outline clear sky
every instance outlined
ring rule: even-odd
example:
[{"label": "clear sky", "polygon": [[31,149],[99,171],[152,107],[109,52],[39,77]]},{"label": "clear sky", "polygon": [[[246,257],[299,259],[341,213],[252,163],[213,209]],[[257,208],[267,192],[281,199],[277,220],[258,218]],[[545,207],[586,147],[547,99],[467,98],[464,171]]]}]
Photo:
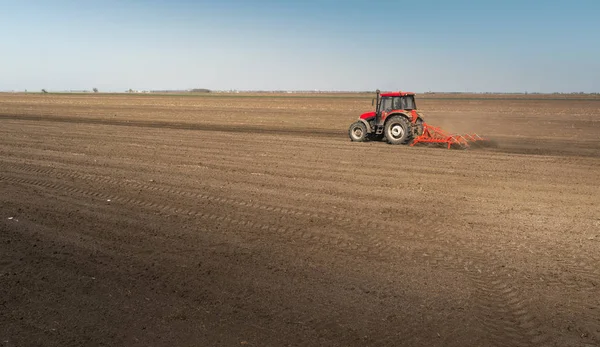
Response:
[{"label": "clear sky", "polygon": [[102,91],[123,91],[127,89],[179,89],[198,88],[254,90],[350,90],[399,89],[416,91],[527,92],[600,92],[600,0],[543,1],[529,0],[458,0],[452,1],[318,0],[221,0],[217,1],[167,0],[110,0],[94,1],[72,0],[0,0],[0,90],[69,90],[98,88]]}]

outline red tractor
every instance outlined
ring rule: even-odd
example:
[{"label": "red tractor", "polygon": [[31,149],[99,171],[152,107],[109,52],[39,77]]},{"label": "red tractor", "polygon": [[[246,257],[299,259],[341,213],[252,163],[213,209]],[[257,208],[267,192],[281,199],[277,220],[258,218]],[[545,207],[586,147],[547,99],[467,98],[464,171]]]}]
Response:
[{"label": "red tractor", "polygon": [[431,126],[424,122],[422,114],[417,111],[414,93],[401,91],[397,92],[381,93],[377,90],[377,97],[371,102],[377,106],[375,111],[362,114],[357,122],[353,123],[349,129],[349,136],[352,141],[385,140],[391,144],[409,144],[413,146],[420,143],[439,144],[447,145],[448,148],[455,147],[466,148],[476,142],[482,143],[488,141],[476,134],[457,135],[448,133],[439,128]]}]

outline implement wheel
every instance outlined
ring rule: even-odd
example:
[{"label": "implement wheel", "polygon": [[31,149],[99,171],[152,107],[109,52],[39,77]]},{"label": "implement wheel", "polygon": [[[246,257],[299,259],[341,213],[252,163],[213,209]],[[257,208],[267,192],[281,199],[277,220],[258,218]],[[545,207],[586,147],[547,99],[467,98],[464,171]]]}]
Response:
[{"label": "implement wheel", "polygon": [[412,138],[411,130],[410,125],[407,119],[401,116],[392,116],[387,120],[384,131],[384,134],[388,143],[396,145],[399,144],[407,144]]},{"label": "implement wheel", "polygon": [[351,140],[351,141],[358,142],[362,142],[367,141],[368,137],[367,129],[364,123],[360,121],[357,121],[350,126],[349,129],[348,133]]}]

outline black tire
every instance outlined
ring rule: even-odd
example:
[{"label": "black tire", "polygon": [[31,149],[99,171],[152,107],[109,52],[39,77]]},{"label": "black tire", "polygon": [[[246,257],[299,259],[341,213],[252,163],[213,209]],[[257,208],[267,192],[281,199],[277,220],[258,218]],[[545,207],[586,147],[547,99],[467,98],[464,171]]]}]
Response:
[{"label": "black tire", "polygon": [[417,137],[422,135],[424,131],[424,129],[423,120],[420,118],[418,118],[414,126],[414,137]]},{"label": "black tire", "polygon": [[368,137],[367,127],[366,126],[363,122],[359,121],[358,121],[350,125],[348,132],[351,141],[358,142],[363,142],[367,141]]},{"label": "black tire", "polygon": [[386,122],[384,130],[384,134],[388,143],[396,145],[401,144],[406,144],[410,142],[412,138],[412,130],[410,124],[406,118],[401,116],[391,116]]}]

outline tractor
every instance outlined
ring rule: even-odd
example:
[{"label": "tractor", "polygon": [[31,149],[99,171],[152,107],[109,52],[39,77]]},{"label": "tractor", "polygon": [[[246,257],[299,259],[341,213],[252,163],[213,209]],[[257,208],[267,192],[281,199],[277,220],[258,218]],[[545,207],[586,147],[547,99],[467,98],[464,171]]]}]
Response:
[{"label": "tractor", "polygon": [[375,106],[375,111],[365,113],[360,116],[359,120],[351,125],[348,132],[351,141],[362,142],[372,140],[385,140],[390,144],[396,145],[401,144],[413,146],[417,144],[426,144],[443,145],[448,147],[467,148],[475,143],[480,144],[488,143],[487,140],[476,134],[467,134],[463,135],[451,134],[437,127],[432,126],[424,122],[422,114],[418,112],[415,100],[415,93],[403,91],[382,93],[377,89],[376,98],[372,100],[372,106]]}]

